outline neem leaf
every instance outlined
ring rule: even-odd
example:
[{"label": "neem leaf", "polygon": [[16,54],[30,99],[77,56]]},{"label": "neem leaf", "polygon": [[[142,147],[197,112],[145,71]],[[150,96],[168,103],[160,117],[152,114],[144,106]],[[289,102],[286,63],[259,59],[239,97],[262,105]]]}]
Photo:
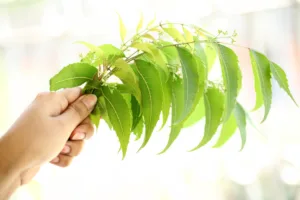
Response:
[{"label": "neem leaf", "polygon": [[207,62],[207,66],[208,72],[212,69],[212,67],[214,64],[216,60],[217,54],[215,50],[212,46],[212,45],[207,43],[204,50],[205,52]]},{"label": "neem leaf", "polygon": [[184,42],[185,40],[183,36],[176,28],[172,27],[162,27],[162,29],[176,41],[179,42]]},{"label": "neem leaf", "polygon": [[238,59],[234,51],[227,47],[219,44],[216,44],[215,46],[217,50],[222,70],[223,80],[226,91],[225,94],[225,105],[224,116],[223,120],[226,121],[228,120],[235,106],[238,92],[238,69],[239,71]]},{"label": "neem leaf", "polygon": [[135,140],[139,140],[142,135],[144,127],[144,123],[143,118],[140,118],[140,119],[134,130],[132,131],[136,136]]},{"label": "neem leaf", "polygon": [[116,132],[120,143],[123,155],[123,159],[125,157],[130,136],[132,120],[129,108],[125,100],[118,90],[114,89],[111,89],[107,87],[103,87],[102,89],[103,93],[103,97],[104,97],[108,115],[113,128]]},{"label": "neem leaf", "polygon": [[103,59],[105,59],[108,64],[111,64],[116,60],[120,58],[126,57],[125,56],[125,55],[123,51],[116,47],[110,44],[104,44],[98,47],[98,48],[102,50],[103,54]]},{"label": "neem leaf", "polygon": [[138,24],[137,27],[136,32],[138,33],[141,29],[143,25],[143,22],[144,18],[142,12],[140,15],[140,19]]},{"label": "neem leaf", "polygon": [[98,103],[97,103],[94,109],[90,115],[89,116],[92,122],[96,127],[97,129],[99,126],[101,115],[101,113]]},{"label": "neem leaf", "polygon": [[126,28],[120,15],[121,14],[116,13],[118,14],[119,22],[119,24],[120,36],[123,43],[124,43],[127,32]]},{"label": "neem leaf", "polygon": [[240,131],[241,141],[242,141],[241,150],[244,148],[246,141],[246,112],[242,106],[238,103],[237,103],[235,108],[234,111],[234,116],[236,120],[236,123]]},{"label": "neem leaf", "polygon": [[262,54],[258,52],[253,50],[249,50],[250,54],[251,62],[254,75],[254,79],[256,95],[256,104],[254,109],[252,110],[256,110],[259,108],[264,104],[265,110],[264,119],[263,117],[262,123],[266,119],[269,113],[271,107],[272,97],[271,75],[270,63],[268,59]]},{"label": "neem leaf", "polygon": [[148,142],[156,125],[158,121],[162,106],[161,107],[162,97],[162,91],[160,83],[157,79],[159,77],[159,73],[156,68],[153,64],[142,60],[136,60],[136,70],[138,74],[139,78],[139,84],[142,96],[142,110],[145,123],[145,136],[144,141],[142,145],[139,150],[141,150]]},{"label": "neem leaf", "polygon": [[115,73],[113,74],[116,76],[126,85],[126,87],[130,88],[130,89],[139,102],[141,102],[141,93],[137,83],[137,79],[136,75],[133,70],[131,66],[125,61],[121,58],[120,58],[116,60],[114,64],[117,69]]},{"label": "neem leaf", "polygon": [[147,28],[151,27],[155,22],[156,20],[156,14],[153,19],[148,23]]},{"label": "neem leaf", "polygon": [[272,74],[279,85],[290,97],[294,102],[297,106],[297,104],[295,100],[290,91],[287,77],[283,69],[278,65],[276,63],[270,62],[270,65]]},{"label": "neem leaf", "polygon": [[199,121],[205,116],[205,109],[204,102],[204,98],[201,98],[201,99],[197,105],[195,109],[190,116],[184,123],[184,126],[182,127],[186,128],[192,126]]},{"label": "neem leaf", "polygon": [[172,89],[172,112],[171,127],[171,131],[170,133],[168,142],[166,146],[159,154],[161,154],[167,151],[173,143],[178,136],[183,126],[183,123],[178,124],[174,125],[175,122],[180,118],[182,113],[184,109],[184,93],[183,80],[178,77],[175,78],[177,79],[172,79],[174,80],[170,81]]},{"label": "neem leaf", "polygon": [[142,35],[141,37],[149,39],[154,41],[157,39],[155,39],[153,35],[152,37],[152,35],[147,33],[147,34]]},{"label": "neem leaf", "polygon": [[193,110],[196,106],[197,105],[202,94],[199,90],[199,85],[200,80],[198,72],[198,64],[196,60],[192,54],[187,50],[186,49],[181,47],[177,47],[178,54],[182,65],[183,82],[184,88],[184,110],[181,117],[177,119],[176,124],[184,121],[191,115]]},{"label": "neem leaf", "polygon": [[134,130],[141,119],[142,117],[140,105],[134,96],[132,96],[131,99],[131,104],[132,118],[133,118],[132,122],[132,126],[131,130]]},{"label": "neem leaf", "polygon": [[[183,28],[185,38],[186,42],[193,42],[194,40],[194,38],[191,32],[183,26],[182,28]],[[194,43],[190,43],[189,45],[193,51],[194,48]]]},{"label": "neem leaf", "polygon": [[50,79],[50,89],[51,91],[55,91],[64,88],[69,88],[79,86],[88,81],[93,80],[94,75],[97,73],[97,69],[94,67],[88,64],[84,63],[75,63],[67,66],[63,68],[60,72]]},{"label": "neem leaf", "polygon": [[233,113],[232,113],[230,118],[223,124],[221,132],[218,140],[214,146],[212,147],[217,148],[218,148],[224,145],[234,134],[237,128],[236,120]]},{"label": "neem leaf", "polygon": [[200,143],[194,149],[190,150],[193,151],[201,147],[210,141],[216,132],[221,122],[222,117],[224,109],[224,94],[217,88],[213,87],[209,87],[204,95],[205,113],[206,118],[204,135]]},{"label": "neem leaf", "polygon": [[84,45],[85,46],[90,49],[91,52],[93,52],[99,57],[103,55],[103,51],[98,47],[90,43],[83,41],[77,41],[79,42],[75,42],[75,43]]}]

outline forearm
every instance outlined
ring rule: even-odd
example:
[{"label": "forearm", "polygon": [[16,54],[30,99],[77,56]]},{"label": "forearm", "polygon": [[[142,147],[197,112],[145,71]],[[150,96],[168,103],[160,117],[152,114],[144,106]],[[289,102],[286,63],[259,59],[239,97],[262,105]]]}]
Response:
[{"label": "forearm", "polygon": [[13,193],[20,185],[20,174],[21,172],[14,161],[10,159],[14,156],[10,155],[14,152],[10,151],[11,147],[7,142],[6,144],[5,138],[0,138],[0,200],[5,200],[9,198]]}]

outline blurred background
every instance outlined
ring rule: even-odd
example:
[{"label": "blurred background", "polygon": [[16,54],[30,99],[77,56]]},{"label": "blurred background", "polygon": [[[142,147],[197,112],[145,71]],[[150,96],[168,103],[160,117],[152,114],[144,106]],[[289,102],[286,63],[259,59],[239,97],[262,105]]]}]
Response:
[{"label": "blurred background", "polygon": [[[218,136],[206,147],[191,153],[186,152],[199,142],[202,136],[204,121],[184,130],[169,151],[162,155],[156,155],[166,144],[168,136],[168,128],[154,134],[147,147],[137,154],[140,142],[131,141],[126,159],[122,161],[118,149],[117,137],[102,123],[98,132],[87,144],[81,156],[76,159],[71,167],[62,169],[49,165],[44,166],[34,181],[18,190],[11,199],[20,200],[86,199],[91,200],[101,199],[110,200],[196,200],[200,199],[219,200],[300,200],[300,111],[274,81],[273,84],[273,104],[268,120],[260,125],[264,109],[250,113],[259,131],[248,125],[248,140],[244,151],[239,152],[240,140],[238,133],[221,149],[211,149]],[[237,30],[238,36],[237,43],[244,46],[249,46],[266,54],[286,71],[290,84],[290,89],[300,104],[300,0],[128,0],[0,0],[0,136],[4,133],[39,92],[49,90],[48,80],[65,65],[77,61],[78,55],[87,49],[72,43],[82,40],[97,44],[110,43],[120,46],[118,23],[116,11],[120,13],[129,31],[133,33],[139,20],[140,12],[144,12],[145,20],[149,21],[155,17],[159,21],[181,22],[198,25],[214,33],[219,29],[231,31]],[[252,72],[248,52],[242,48],[234,48],[239,57],[244,79],[240,100],[249,111],[253,108],[255,101]]]}]

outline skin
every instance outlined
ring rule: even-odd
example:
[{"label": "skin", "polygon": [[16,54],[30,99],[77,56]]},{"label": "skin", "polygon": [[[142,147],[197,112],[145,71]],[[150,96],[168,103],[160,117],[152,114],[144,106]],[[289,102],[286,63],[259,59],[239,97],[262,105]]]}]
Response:
[{"label": "skin", "polygon": [[94,128],[88,116],[95,106],[97,99],[95,95],[82,95],[80,88],[64,89],[58,92],[52,92],[40,93],[3,137],[0,140],[0,200],[8,199],[17,188],[31,181],[37,173],[42,165],[49,162],[60,167],[65,167],[70,165],[74,157],[78,156],[82,149],[84,144],[84,140],[88,139],[94,134]]}]

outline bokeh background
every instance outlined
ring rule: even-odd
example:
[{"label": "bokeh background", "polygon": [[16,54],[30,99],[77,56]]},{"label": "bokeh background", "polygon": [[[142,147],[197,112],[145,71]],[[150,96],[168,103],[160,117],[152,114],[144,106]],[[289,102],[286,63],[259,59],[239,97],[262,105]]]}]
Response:
[{"label": "bokeh background", "polygon": [[[177,141],[166,154],[156,155],[166,144],[168,136],[168,129],[155,133],[149,144],[143,151],[136,153],[140,143],[132,141],[126,159],[122,161],[118,149],[118,142],[114,133],[108,130],[107,126],[102,122],[99,131],[88,143],[81,156],[76,159],[71,167],[62,169],[49,165],[44,166],[35,179],[29,184],[21,188],[13,195],[12,200],[51,200],[55,199],[122,200],[291,200],[300,199],[300,111],[274,81],[273,84],[273,105],[268,119],[264,124],[259,123],[262,118],[263,109],[250,114],[259,131],[248,125],[248,140],[244,151],[239,152],[240,139],[237,133],[222,149],[211,149],[216,137],[208,146],[191,153],[186,152],[201,140],[204,121],[184,130]],[[214,33],[219,29],[238,32],[237,44],[251,47],[265,53],[274,61],[282,66],[288,75],[291,90],[300,104],[300,0],[125,0],[0,0],[0,135],[4,134],[19,115],[39,92],[48,90],[48,80],[65,65],[77,61],[79,53],[86,51],[84,47],[72,43],[81,40],[97,44],[107,43],[120,44],[116,11],[120,13],[129,31],[133,33],[142,11],[149,22],[155,15],[158,20],[196,24]],[[239,98],[248,111],[253,108],[255,100],[252,72],[247,50],[242,48],[234,48],[239,57],[243,75],[243,90]]]}]

